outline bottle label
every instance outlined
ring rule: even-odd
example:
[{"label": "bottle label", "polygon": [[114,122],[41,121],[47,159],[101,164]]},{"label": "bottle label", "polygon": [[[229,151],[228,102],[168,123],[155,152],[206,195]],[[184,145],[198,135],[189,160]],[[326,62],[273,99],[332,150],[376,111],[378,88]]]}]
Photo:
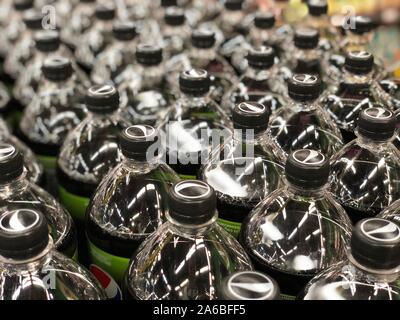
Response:
[{"label": "bottle label", "polygon": [[98,247],[88,240],[89,256],[91,263],[99,267],[109,273],[118,283],[122,283],[123,278],[125,273],[128,268],[130,259],[124,257],[116,256],[104,251]]},{"label": "bottle label", "polygon": [[240,237],[239,236],[240,231],[241,227],[241,223],[235,222],[230,221],[219,218],[218,221],[218,222],[225,230],[236,238]]},{"label": "bottle label", "polygon": [[280,297],[282,300],[294,300],[297,298],[294,296],[283,294],[281,292]]},{"label": "bottle label", "polygon": [[80,221],[84,221],[86,209],[89,204],[90,199],[85,197],[83,197],[73,194],[69,192],[61,186],[59,184],[59,194],[60,200],[61,202],[75,220]]},{"label": "bottle label", "polygon": [[54,169],[56,168],[57,158],[55,157],[50,156],[40,155],[37,154],[37,157],[40,162],[41,162],[45,169]]},{"label": "bottle label", "polygon": [[178,174],[181,179],[184,180],[195,180],[197,179],[196,175],[190,175]]}]

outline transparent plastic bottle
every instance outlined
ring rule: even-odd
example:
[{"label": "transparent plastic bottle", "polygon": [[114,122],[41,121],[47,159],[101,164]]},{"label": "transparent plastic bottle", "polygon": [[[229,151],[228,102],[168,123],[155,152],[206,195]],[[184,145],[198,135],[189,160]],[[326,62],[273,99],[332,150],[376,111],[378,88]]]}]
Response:
[{"label": "transparent plastic bottle", "polygon": [[352,229],[351,222],[343,209],[333,198],[328,190],[329,166],[329,159],[318,151],[307,149],[293,151],[289,156],[285,166],[286,184],[266,198],[252,211],[242,226],[240,237],[241,242],[254,263],[256,269],[272,276],[278,282],[284,299],[293,299],[311,278],[324,269],[342,260],[345,256]]},{"label": "transparent plastic bottle", "polygon": [[35,52],[26,67],[26,71],[19,76],[13,89],[13,96],[24,106],[28,105],[37,91],[41,77],[41,67],[45,59],[54,56],[61,56],[64,54],[60,50],[60,40],[58,32],[54,31],[39,31],[34,35],[35,45]]},{"label": "transparent plastic bottle", "polygon": [[200,172],[200,178],[212,186],[216,193],[219,216],[219,224],[237,238],[240,231],[241,224],[253,208],[268,195],[282,185],[283,167],[286,157],[272,138],[267,132],[269,115],[269,109],[261,104],[253,102],[242,102],[235,107],[232,114],[234,131],[231,136],[211,152],[209,162],[203,165]]},{"label": "transparent plastic bottle", "polygon": [[49,231],[53,238],[56,249],[64,253],[70,257],[76,256],[76,250],[77,248],[75,227],[71,217],[52,196],[42,189],[28,180],[26,172],[24,168],[24,160],[22,154],[13,145],[1,142],[0,145],[0,169],[1,173],[0,186],[0,214],[8,211],[21,210],[38,210],[43,213],[49,224]]},{"label": "transparent plastic bottle", "polygon": [[377,107],[371,107],[362,111],[358,120],[357,138],[343,147],[332,159],[331,182],[331,191],[346,210],[353,221],[377,215],[382,210],[400,197],[400,153],[391,142],[394,134],[396,122],[392,111]]},{"label": "transparent plastic bottle", "polygon": [[169,81],[172,85],[175,91],[179,92],[179,74],[184,71],[194,68],[206,70],[210,76],[211,86],[211,96],[217,103],[221,103],[222,97],[238,80],[235,72],[223,56],[218,53],[216,47],[216,40],[215,33],[207,29],[200,28],[193,31],[191,37],[191,48],[186,52],[176,56],[167,61],[166,66]]},{"label": "transparent plastic bottle", "polygon": [[285,105],[287,100],[283,95],[285,88],[284,82],[277,77],[278,70],[275,65],[275,53],[271,47],[262,46],[262,47],[251,49],[247,55],[248,66],[244,75],[240,77],[239,81],[223,96],[222,105],[223,109],[229,114],[231,114],[232,110],[238,103],[242,102],[251,101],[260,103],[268,107],[271,113],[276,111],[283,105]]},{"label": "transparent plastic bottle", "polygon": [[217,224],[216,197],[213,189],[206,183],[194,180],[189,180],[175,184],[171,189],[169,195],[169,204],[170,208],[167,214],[167,221],[155,232],[147,238],[132,257],[124,282],[124,290],[126,297],[141,300],[209,300],[218,299],[218,293],[216,288],[225,277],[236,271],[252,270],[252,265],[246,254],[237,241]]},{"label": "transparent plastic bottle", "polygon": [[220,299],[225,300],[280,300],[280,290],[276,281],[269,276],[263,273],[255,271],[238,271],[226,277],[218,287]]},{"label": "transparent plastic bottle", "polygon": [[163,51],[167,59],[181,53],[187,49],[190,39],[191,30],[186,20],[185,11],[181,9],[176,7],[172,7],[167,9],[165,13],[164,20],[162,27],[163,43]]},{"label": "transparent plastic bottle", "polygon": [[89,205],[86,215],[86,233],[87,233],[91,264],[106,271],[120,284],[127,269],[130,258],[140,244],[164,222],[168,207],[167,198],[167,190],[175,183],[180,181],[179,177],[170,167],[160,160],[156,149],[151,150],[158,140],[158,133],[153,127],[145,125],[136,125],[127,128],[120,134],[120,147],[124,156],[123,161],[112,170],[102,181],[96,191]]},{"label": "transparent plastic bottle", "polygon": [[330,19],[328,15],[328,1],[324,0],[311,0],[307,2],[308,14],[306,18],[305,25],[311,28],[318,30],[320,34],[319,47],[321,50],[327,53],[332,53],[337,51],[339,47],[338,39],[339,37],[338,30],[331,24]]},{"label": "transparent plastic bottle", "polygon": [[106,48],[112,41],[112,28],[115,15],[115,7],[112,5],[100,4],[96,6],[95,15],[95,20],[89,29],[79,36],[78,43],[75,51],[75,55],[78,62],[85,70],[89,71],[93,69],[94,63],[97,56],[106,49]]},{"label": "transparent plastic bottle", "polygon": [[41,68],[45,60],[49,58],[59,57],[68,58],[70,61],[75,74],[81,84],[86,87],[91,86],[87,75],[78,66],[72,53],[64,44],[60,43],[60,37],[58,31],[47,30],[36,32],[34,36],[35,44],[35,50],[31,59],[27,63],[25,72],[19,76],[14,86],[13,95],[23,107],[27,106],[31,101],[37,92],[40,82],[44,79]]},{"label": "transparent plastic bottle", "polygon": [[270,123],[270,129],[271,134],[285,153],[289,154],[291,151],[304,148],[315,149],[330,157],[336,153],[343,146],[342,137],[338,128],[332,120],[327,112],[318,100],[321,92],[322,87],[320,78],[316,75],[302,74],[294,74],[288,83],[288,94],[291,99],[291,101],[271,116]]},{"label": "transparent plastic bottle", "polygon": [[57,57],[45,59],[41,69],[43,75],[43,79],[33,99],[25,109],[19,127],[21,136],[25,142],[29,145],[49,172],[48,178],[55,175],[56,160],[62,144],[69,131],[76,127],[86,115],[86,108],[84,104],[84,99],[86,91],[84,87],[79,81],[73,70],[71,62],[67,58]]},{"label": "transparent plastic bottle", "polygon": [[119,22],[115,22],[113,26],[113,42],[101,53],[97,56],[94,63],[94,67],[91,73],[91,78],[94,83],[98,84],[102,84],[110,81],[114,84],[116,78],[125,70],[127,66],[133,64],[135,60],[135,53],[138,39],[137,34],[136,26],[133,22],[127,21],[123,21]]},{"label": "transparent plastic bottle", "polygon": [[99,300],[107,298],[99,284],[89,272],[77,263],[54,249],[52,237],[49,237],[47,222],[40,210],[22,209],[16,209],[3,212],[0,217],[0,293],[0,300]]},{"label": "transparent plastic bottle", "polygon": [[[166,151],[166,161],[182,178],[189,179],[196,178],[202,159],[207,158],[212,145],[225,137],[225,133],[232,127],[231,123],[228,117],[225,113],[210,97],[210,80],[206,71],[199,69],[191,69],[193,70],[183,72],[180,77],[180,86],[181,96],[171,107],[160,126],[161,130],[166,136],[163,146]],[[216,135],[215,139],[212,137]]]},{"label": "transparent plastic bottle", "polygon": [[84,218],[86,208],[93,193],[98,185],[106,174],[117,164],[121,161],[121,155],[118,146],[118,135],[121,130],[129,126],[125,119],[120,116],[119,109],[119,95],[117,90],[113,86],[107,85],[95,85],[89,89],[86,95],[86,106],[88,110],[88,114],[79,125],[69,133],[65,139],[60,151],[57,162],[57,174],[58,178],[60,199],[71,214],[77,221],[82,222]]},{"label": "transparent plastic bottle", "polygon": [[[338,81],[340,74],[336,68],[331,67],[328,60],[325,57],[319,47],[320,39],[320,35],[318,29],[314,29],[305,27],[301,27],[295,30],[291,50],[287,50],[285,60],[288,63],[280,68],[284,69],[280,71],[282,75],[291,74],[291,75],[301,73],[316,75],[322,79],[324,87],[329,90],[333,90],[334,84]],[[285,68],[289,68],[289,73]]]},{"label": "transparent plastic bottle", "polygon": [[[4,18],[0,24],[0,43],[2,44],[0,50],[0,56],[3,58],[7,57],[12,48],[25,29],[26,27],[23,21],[23,16],[25,12],[33,8],[33,0],[12,0],[12,4],[8,13],[7,10],[1,10]],[[2,4],[8,2],[6,1],[2,1]]]},{"label": "transparent plastic bottle", "polygon": [[387,96],[384,91],[375,80],[372,70],[373,70],[374,56],[368,52],[364,51],[353,51],[347,54],[343,72],[337,85],[336,90],[331,94],[326,95],[321,102],[335,122],[341,130],[345,143],[352,141],[355,137],[354,130],[356,126],[359,113],[363,110],[374,105],[379,105],[390,108],[390,104],[385,102]]},{"label": "transparent plastic bottle", "polygon": [[379,214],[376,217],[389,220],[396,223],[396,224],[400,226],[400,199],[398,199],[385,209]]},{"label": "transparent plastic bottle", "polygon": [[9,144],[13,145],[23,156],[24,160],[24,166],[28,172],[26,174],[28,179],[33,183],[39,185],[43,185],[45,181],[43,181],[44,176],[43,173],[43,167],[34,154],[31,149],[16,137],[12,135],[5,121],[0,118],[0,141]]},{"label": "transparent plastic bottle", "polygon": [[400,78],[388,78],[390,79],[385,79],[379,82],[380,87],[385,91],[386,95],[384,95],[385,99],[385,100],[388,104],[393,110],[400,110]]},{"label": "transparent plastic bottle", "polygon": [[163,51],[160,47],[149,45],[141,44],[137,46],[136,55],[136,64],[127,68],[116,80],[120,84],[118,88],[121,94],[121,112],[124,118],[132,124],[143,124],[156,125],[162,118],[174,97],[172,91],[169,87],[166,76],[163,61]]},{"label": "transparent plastic bottle", "polygon": [[61,35],[62,41],[70,47],[74,49],[78,47],[81,36],[91,27],[95,20],[96,0],[79,0],[71,12],[70,17],[65,27],[61,29]]},{"label": "transparent plastic bottle", "polygon": [[22,32],[18,39],[13,45],[10,49],[8,54],[4,62],[4,69],[7,74],[12,78],[17,79],[24,70],[25,72],[26,63],[32,58],[35,48],[34,36],[34,32],[42,30],[42,22],[43,16],[41,12],[34,9],[26,11],[23,15],[23,20],[25,27]]},{"label": "transparent plastic bottle", "polygon": [[[340,49],[341,54],[345,56],[349,53],[353,51],[370,51],[369,46],[373,38],[374,31],[375,25],[374,21],[370,17],[364,16],[351,16],[350,18],[345,20],[344,24],[342,27],[345,31],[346,36],[343,39],[340,44],[341,51]],[[382,79],[387,78],[388,74],[382,60],[376,57],[374,62],[373,71],[374,77],[378,80]],[[344,61],[343,57],[341,61]]]},{"label": "transparent plastic bottle", "polygon": [[224,3],[224,7],[219,17],[218,23],[219,27],[223,32],[226,40],[233,37],[238,34],[241,30],[241,25],[246,14],[243,9],[244,5],[244,0],[225,0]]},{"label": "transparent plastic bottle", "polygon": [[400,227],[386,219],[372,218],[360,220],[355,227],[352,234],[350,249],[345,260],[331,267],[312,279],[298,298],[308,300],[400,300]]}]

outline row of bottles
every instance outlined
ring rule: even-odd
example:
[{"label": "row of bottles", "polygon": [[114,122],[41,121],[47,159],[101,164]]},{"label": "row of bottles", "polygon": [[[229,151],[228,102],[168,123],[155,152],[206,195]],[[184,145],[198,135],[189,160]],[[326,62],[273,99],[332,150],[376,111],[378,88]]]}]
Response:
[{"label": "row of bottles", "polygon": [[[124,5],[90,0],[56,1],[58,30],[45,30],[43,13],[39,10],[46,0],[6,0],[0,7],[11,14],[0,17],[0,37],[4,86],[0,86],[0,173],[0,267],[7,271],[0,276],[12,281],[0,281],[4,299],[267,299],[399,299],[400,231],[398,219],[400,199],[399,85],[389,78],[382,61],[369,52],[368,45],[374,26],[370,18],[358,16],[345,20],[341,31],[329,25],[327,1],[308,1],[308,20],[290,26],[272,12],[259,11],[252,1],[230,0],[212,2],[163,0],[146,3],[126,0]],[[49,275],[58,279],[53,287],[45,285]],[[37,282],[16,277],[20,274],[37,278]]]}]

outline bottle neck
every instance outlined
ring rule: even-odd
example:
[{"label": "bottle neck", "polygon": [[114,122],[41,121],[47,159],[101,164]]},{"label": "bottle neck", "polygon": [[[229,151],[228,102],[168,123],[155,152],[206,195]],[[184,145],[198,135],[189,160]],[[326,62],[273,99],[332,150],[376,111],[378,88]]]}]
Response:
[{"label": "bottle neck", "polygon": [[29,185],[29,180],[26,178],[27,174],[27,172],[25,168],[23,172],[18,178],[9,182],[3,183],[0,184],[0,199],[7,199],[7,198],[17,194],[28,187]]},{"label": "bottle neck", "polygon": [[268,80],[272,78],[274,71],[274,67],[272,67],[268,69],[256,69],[252,67],[249,65],[247,68],[245,73],[244,76],[253,80],[257,81]]},{"label": "bottle neck", "polygon": [[387,270],[382,270],[372,269],[365,266],[364,266],[357,261],[349,251],[348,256],[348,258],[353,267],[360,272],[364,273],[370,281],[379,282],[388,282],[388,283],[396,281],[399,278],[400,274],[400,268],[398,268]]},{"label": "bottle neck", "polygon": [[53,241],[51,237],[49,237],[49,242],[46,248],[38,255],[28,259],[22,260],[9,259],[0,255],[0,269],[5,270],[9,270],[14,273],[20,274],[29,273],[34,273],[43,270],[50,261],[52,257],[52,251],[54,246]]},{"label": "bottle neck", "polygon": [[200,108],[205,106],[209,101],[209,94],[198,96],[189,95],[184,93],[181,93],[181,95],[180,99],[183,106],[190,108]]},{"label": "bottle neck", "polygon": [[216,51],[214,47],[205,49],[201,48],[192,47],[192,48],[190,51],[190,57],[193,59],[208,61],[214,60],[216,57]]},{"label": "bottle neck", "polygon": [[164,69],[161,64],[154,66],[147,66],[139,64],[139,68],[138,72],[142,80],[142,87],[150,88],[151,87],[159,84],[162,82],[164,71]]},{"label": "bottle neck", "polygon": [[262,132],[255,132],[254,129],[234,129],[233,132],[233,139],[242,143],[258,145],[262,143],[262,142],[265,138],[267,134],[266,130],[260,131]]},{"label": "bottle neck", "polygon": [[371,146],[377,151],[385,145],[390,142],[393,137],[393,136],[387,139],[379,140],[375,140],[368,137],[363,136],[357,129],[355,132],[356,134],[358,143],[362,145]]},{"label": "bottle neck", "polygon": [[350,72],[345,69],[344,68],[343,75],[343,82],[347,84],[356,85],[362,85],[369,86],[372,81],[372,72],[365,74],[355,74]]},{"label": "bottle neck", "polygon": [[295,185],[286,180],[286,183],[288,191],[292,193],[294,196],[298,196],[304,198],[309,198],[318,199],[324,197],[327,188],[327,184],[321,187],[313,189],[310,189],[298,186]]},{"label": "bottle neck", "polygon": [[142,160],[129,158],[125,156],[124,156],[122,161],[124,166],[129,169],[134,169],[135,171],[139,171],[143,173],[147,172],[155,168],[159,163],[159,158],[157,157],[153,157],[149,160],[145,159]]},{"label": "bottle neck", "polygon": [[214,216],[214,217],[205,223],[203,224],[198,224],[194,225],[186,224],[181,223],[172,218],[168,212],[166,215],[168,225],[172,232],[183,236],[186,237],[200,236],[204,234],[209,230],[215,226],[218,216],[216,212]]}]

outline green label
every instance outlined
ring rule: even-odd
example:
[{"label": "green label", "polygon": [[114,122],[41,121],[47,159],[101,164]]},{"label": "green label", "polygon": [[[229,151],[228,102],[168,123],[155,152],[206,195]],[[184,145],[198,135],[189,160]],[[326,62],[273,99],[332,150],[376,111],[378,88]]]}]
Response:
[{"label": "green label", "polygon": [[121,283],[123,279],[125,272],[128,268],[130,259],[123,257],[113,255],[106,252],[95,246],[92,242],[88,240],[89,254],[91,262],[90,263],[98,266],[104,270],[112,276],[117,282]]},{"label": "green label", "polygon": [[56,164],[57,158],[55,157],[42,155],[36,154],[39,160],[43,165],[45,169],[54,169],[56,168]]},{"label": "green label", "polygon": [[178,174],[181,179],[184,180],[197,180],[197,179],[196,175],[190,175]]},{"label": "green label", "polygon": [[76,249],[72,257],[72,258],[74,261],[79,262],[78,259],[78,249]]},{"label": "green label", "polygon": [[283,294],[281,292],[280,297],[282,300],[294,300],[297,298],[294,296]]},{"label": "green label", "polygon": [[90,199],[85,197],[83,197],[73,194],[69,192],[61,186],[59,186],[59,195],[61,203],[62,203],[69,212],[73,218],[79,221],[83,221],[85,217],[85,215],[86,209],[89,204]]},{"label": "green label", "polygon": [[236,238],[238,238],[240,231],[241,227],[241,223],[235,222],[230,221],[219,218],[218,221],[219,224],[228,232]]}]

